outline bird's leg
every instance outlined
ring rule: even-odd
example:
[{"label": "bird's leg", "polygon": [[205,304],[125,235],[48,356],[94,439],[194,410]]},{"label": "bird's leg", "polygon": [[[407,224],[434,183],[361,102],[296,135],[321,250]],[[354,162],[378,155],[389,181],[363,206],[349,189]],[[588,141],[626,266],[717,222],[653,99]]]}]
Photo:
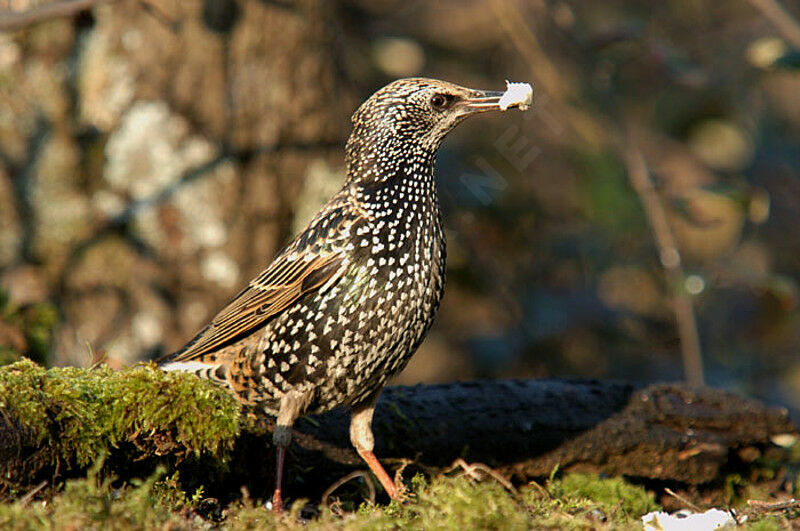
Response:
[{"label": "bird's leg", "polygon": [[295,421],[308,403],[307,397],[291,390],[281,398],[280,406],[273,435],[273,442],[276,448],[276,468],[275,489],[272,500],[272,507],[275,512],[282,512],[283,507],[282,498],[282,482],[286,448],[290,445],[292,436],[292,428]]},{"label": "bird's leg", "polygon": [[283,509],[282,494],[282,482],[285,453],[285,446],[279,445],[276,442],[276,467],[275,488],[272,499],[272,509],[279,514]]},{"label": "bird's leg", "polygon": [[372,451],[366,451],[357,448],[358,453],[367,464],[376,476],[387,493],[392,500],[396,500],[400,498],[398,489],[392,480],[382,466]]},{"label": "bird's leg", "polygon": [[399,499],[399,493],[397,487],[381,465],[373,453],[374,443],[374,437],[371,428],[373,413],[378,394],[377,394],[366,404],[353,407],[350,428],[350,434],[351,442],[361,457],[378,479],[390,498],[394,500]]}]

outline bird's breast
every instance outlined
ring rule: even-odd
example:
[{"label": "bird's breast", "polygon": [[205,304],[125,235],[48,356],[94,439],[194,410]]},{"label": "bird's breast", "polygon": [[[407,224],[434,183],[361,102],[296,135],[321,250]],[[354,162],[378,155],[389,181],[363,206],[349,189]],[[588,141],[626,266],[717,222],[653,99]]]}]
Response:
[{"label": "bird's breast", "polygon": [[364,217],[349,227],[348,236],[339,249],[345,256],[344,268],[335,283],[300,300],[265,329],[258,351],[263,390],[266,396],[277,397],[291,389],[307,389],[315,395],[309,411],[322,411],[344,404],[358,403],[383,386],[390,377],[402,369],[421,341],[432,321],[441,300],[444,284],[445,243],[438,212],[434,204],[434,209],[406,207],[393,212]]},{"label": "bird's breast", "polygon": [[337,352],[332,353],[337,362],[333,364],[332,386],[340,388],[351,403],[384,385],[387,380],[403,368],[420,343],[432,322],[443,294],[445,275],[445,240],[437,212],[425,216],[424,221],[411,215],[378,218],[356,231],[356,249],[349,270],[340,284],[342,291],[338,322],[342,336]]}]

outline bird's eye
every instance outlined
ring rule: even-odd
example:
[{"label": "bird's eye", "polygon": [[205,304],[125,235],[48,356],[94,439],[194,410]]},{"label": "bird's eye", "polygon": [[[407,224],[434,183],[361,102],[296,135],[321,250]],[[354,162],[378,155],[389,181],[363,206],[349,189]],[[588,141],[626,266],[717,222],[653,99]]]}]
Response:
[{"label": "bird's eye", "polygon": [[453,95],[443,94],[436,94],[431,97],[430,103],[433,108],[438,111],[443,111],[451,104],[454,99]]}]

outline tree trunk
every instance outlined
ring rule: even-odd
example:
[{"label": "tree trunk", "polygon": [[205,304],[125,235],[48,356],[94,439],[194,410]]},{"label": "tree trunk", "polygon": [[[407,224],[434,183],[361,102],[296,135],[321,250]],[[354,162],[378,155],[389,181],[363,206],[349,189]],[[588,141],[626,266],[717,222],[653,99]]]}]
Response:
[{"label": "tree trunk", "polygon": [[194,335],[238,289],[262,270],[295,229],[301,209],[315,211],[343,181],[343,145],[350,127],[348,117],[357,104],[339,65],[337,6],[323,1],[274,2],[214,0],[131,0],[99,4],[78,19],[59,17],[12,36],[23,52],[6,73],[13,82],[12,98],[0,97],[0,112],[10,123],[0,131],[0,280],[16,305],[46,301],[56,304],[60,318],[48,363],[59,366],[92,364],[92,352],[104,351],[109,364],[118,367],[176,349]]}]

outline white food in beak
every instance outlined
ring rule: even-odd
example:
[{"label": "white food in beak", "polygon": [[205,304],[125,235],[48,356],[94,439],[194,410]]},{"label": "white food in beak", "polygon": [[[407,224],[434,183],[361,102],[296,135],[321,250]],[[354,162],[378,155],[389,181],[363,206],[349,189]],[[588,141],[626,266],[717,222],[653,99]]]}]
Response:
[{"label": "white food in beak", "polygon": [[521,110],[527,110],[531,105],[533,98],[533,90],[530,84],[526,83],[513,83],[506,80],[507,89],[500,99],[499,106],[503,112],[512,106],[516,106]]}]

